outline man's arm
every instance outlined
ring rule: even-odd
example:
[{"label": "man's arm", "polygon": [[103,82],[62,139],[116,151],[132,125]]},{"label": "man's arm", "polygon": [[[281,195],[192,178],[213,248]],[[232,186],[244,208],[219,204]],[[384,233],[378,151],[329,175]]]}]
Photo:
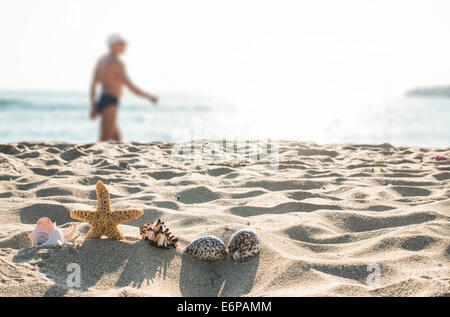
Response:
[{"label": "man's arm", "polygon": [[137,95],[150,100],[152,103],[156,104],[158,100],[157,97],[150,94],[142,90],[135,85],[130,79],[126,71],[125,67],[123,63],[120,63],[120,69],[121,75],[125,84],[131,91]]},{"label": "man's arm", "polygon": [[90,97],[91,109],[90,114],[92,119],[96,119],[95,118],[97,114],[95,106],[96,94],[96,87],[99,82],[98,69],[98,64],[97,64],[94,70],[93,78],[92,79],[90,89]]}]

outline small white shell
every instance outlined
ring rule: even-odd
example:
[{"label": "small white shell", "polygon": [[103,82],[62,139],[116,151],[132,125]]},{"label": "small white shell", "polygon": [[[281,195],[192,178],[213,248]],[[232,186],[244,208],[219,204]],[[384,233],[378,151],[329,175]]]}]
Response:
[{"label": "small white shell", "polygon": [[31,241],[33,247],[37,247],[50,246],[54,245],[61,246],[66,242],[70,242],[75,241],[78,236],[76,228],[76,225],[72,225],[68,228],[64,230],[56,227],[56,223],[52,223],[50,219],[46,217],[43,217],[38,220],[36,227],[28,236]]},{"label": "small white shell", "polygon": [[213,261],[220,260],[227,257],[228,253],[225,244],[218,238],[214,236],[208,235],[197,239],[192,242],[186,247],[185,251],[193,256],[206,261]]},{"label": "small white shell", "polygon": [[231,255],[234,260],[239,261],[244,261],[249,259],[256,255],[260,250],[260,240],[257,234],[252,230],[248,229],[244,229],[238,231],[233,234],[229,241],[228,248]]},{"label": "small white shell", "polygon": [[32,244],[34,246],[41,246],[45,244],[49,239],[49,234],[46,232],[37,232],[33,235]]}]

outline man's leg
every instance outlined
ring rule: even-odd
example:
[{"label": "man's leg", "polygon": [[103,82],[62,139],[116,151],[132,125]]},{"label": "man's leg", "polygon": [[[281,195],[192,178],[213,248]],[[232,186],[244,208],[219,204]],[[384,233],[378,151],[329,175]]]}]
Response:
[{"label": "man's leg", "polygon": [[110,105],[104,108],[101,113],[102,117],[101,130],[101,136],[100,141],[106,141],[113,140],[114,138],[115,129],[116,125],[118,107]]},{"label": "man's leg", "polygon": [[121,135],[120,130],[118,126],[117,119],[116,120],[116,124],[114,126],[113,130],[113,134],[112,139],[115,141],[121,141]]}]

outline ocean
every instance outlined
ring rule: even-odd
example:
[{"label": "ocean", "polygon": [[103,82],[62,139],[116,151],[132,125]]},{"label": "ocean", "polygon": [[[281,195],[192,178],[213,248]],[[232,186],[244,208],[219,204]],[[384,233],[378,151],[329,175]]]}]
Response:
[{"label": "ocean", "polygon": [[[121,100],[119,121],[124,141],[150,142],[157,141],[183,142],[192,140],[211,139],[243,140],[254,139],[278,139],[308,141],[327,144],[334,143],[368,143],[373,144],[390,143],[396,146],[450,147],[450,98],[428,98],[403,96],[369,104],[361,100],[360,105],[347,107],[344,103],[320,106],[307,102],[292,106],[272,105],[271,107],[254,105],[249,107],[222,102],[204,96],[185,94],[160,94],[160,104],[154,108],[149,102],[128,94]],[[89,112],[88,93],[82,92],[6,91],[1,91],[0,96],[0,143],[10,143],[24,141],[63,141],[73,143],[84,143],[96,141],[98,137],[99,121],[90,121]]]}]

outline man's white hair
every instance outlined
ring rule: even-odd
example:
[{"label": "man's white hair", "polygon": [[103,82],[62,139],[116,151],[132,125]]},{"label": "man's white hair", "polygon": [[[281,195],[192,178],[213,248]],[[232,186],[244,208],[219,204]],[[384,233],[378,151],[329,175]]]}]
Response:
[{"label": "man's white hair", "polygon": [[112,45],[118,43],[127,43],[127,42],[120,34],[114,33],[116,34],[110,34],[112,35],[108,36],[107,41],[108,45]]}]

